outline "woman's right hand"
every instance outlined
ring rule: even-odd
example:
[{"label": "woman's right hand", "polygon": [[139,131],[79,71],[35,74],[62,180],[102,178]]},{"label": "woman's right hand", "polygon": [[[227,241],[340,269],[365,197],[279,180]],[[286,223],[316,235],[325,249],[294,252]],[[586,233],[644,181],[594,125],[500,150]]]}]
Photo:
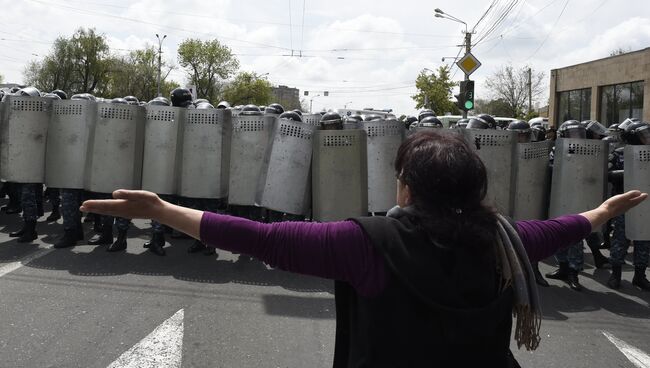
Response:
[{"label": "woman's right hand", "polygon": [[121,189],[113,192],[113,199],[101,200],[90,200],[83,202],[80,211],[125,218],[134,219],[156,219],[161,213],[166,203],[154,193],[148,191],[138,190],[125,190]]}]

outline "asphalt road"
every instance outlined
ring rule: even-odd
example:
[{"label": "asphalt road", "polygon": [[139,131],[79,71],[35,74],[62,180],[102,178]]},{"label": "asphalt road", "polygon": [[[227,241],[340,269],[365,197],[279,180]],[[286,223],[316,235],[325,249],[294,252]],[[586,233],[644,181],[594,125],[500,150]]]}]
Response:
[{"label": "asphalt road", "polygon": [[[221,251],[215,257],[187,253],[191,240],[171,240],[166,257],[154,256],[141,246],[148,239],[149,223],[137,221],[131,231],[127,253],[106,253],[104,247],[84,245],[62,250],[49,249],[61,230],[61,224],[45,224],[42,218],[38,225],[39,239],[32,244],[19,244],[7,234],[21,226],[17,215],[0,214],[0,367],[331,367],[335,326],[335,314],[332,282],[271,269],[259,262]],[[523,367],[646,367],[650,350],[650,293],[643,293],[631,287],[632,268],[625,268],[623,288],[615,293],[605,286],[609,271],[593,269],[591,256],[587,254],[587,267],[580,278],[587,290],[577,294],[559,282],[541,292],[544,315],[541,347],[531,354],[513,346],[513,351]],[[542,272],[551,271],[551,265],[541,264]],[[93,236],[90,226],[85,224],[87,237]],[[623,352],[637,360],[633,364]],[[621,350],[604,333],[616,341]]]}]

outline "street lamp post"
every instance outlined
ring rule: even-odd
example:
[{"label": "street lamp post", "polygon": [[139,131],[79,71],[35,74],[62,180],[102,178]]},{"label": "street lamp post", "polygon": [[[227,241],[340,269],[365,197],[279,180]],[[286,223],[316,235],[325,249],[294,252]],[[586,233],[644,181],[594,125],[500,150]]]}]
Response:
[{"label": "street lamp post", "polygon": [[[435,17],[440,18],[447,19],[459,23],[463,24],[465,27],[465,50],[466,54],[469,54],[471,50],[471,32],[468,32],[467,23],[451,15],[446,13],[437,7],[435,10]],[[463,110],[462,114],[463,118],[467,118],[467,111]],[[469,75],[465,73],[465,81],[469,80]]]},{"label": "street lamp post", "polygon": [[321,96],[321,94],[317,94],[319,95],[313,96],[310,100],[310,114],[314,113],[313,112],[313,108],[312,110],[313,104],[313,100],[317,97]]},{"label": "street lamp post", "polygon": [[159,46],[158,51],[158,73],[157,92],[157,96],[160,97],[161,95],[160,89],[161,77],[161,58],[162,50],[161,52],[162,43],[167,36],[168,35],[164,35],[161,40],[160,35],[156,34],[158,41]]}]

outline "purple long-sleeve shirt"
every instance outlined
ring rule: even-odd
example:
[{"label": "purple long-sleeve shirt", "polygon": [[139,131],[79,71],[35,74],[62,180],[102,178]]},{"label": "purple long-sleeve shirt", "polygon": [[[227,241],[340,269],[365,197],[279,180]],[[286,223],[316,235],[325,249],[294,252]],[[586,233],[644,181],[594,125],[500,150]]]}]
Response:
[{"label": "purple long-sleeve shirt", "polygon": [[[353,221],[332,222],[328,223],[288,222],[265,224],[230,216],[204,212],[200,227],[200,239],[208,245],[233,252],[251,255],[276,268],[303,274],[344,281],[352,285],[360,295],[368,297],[377,295],[384,289],[386,281],[386,272],[382,256],[372,245],[360,226]],[[517,230],[531,262],[536,262],[553,254],[558,250],[578,242],[591,232],[591,224],[585,217],[578,215],[568,215],[545,221],[534,220],[516,222]]]}]

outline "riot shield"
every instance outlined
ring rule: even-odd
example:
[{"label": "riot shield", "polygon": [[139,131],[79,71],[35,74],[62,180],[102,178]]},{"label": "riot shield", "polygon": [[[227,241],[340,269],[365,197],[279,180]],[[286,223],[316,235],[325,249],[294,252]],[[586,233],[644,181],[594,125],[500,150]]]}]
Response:
[{"label": "riot shield", "polygon": [[[640,145],[629,145],[625,147],[624,158],[625,165],[624,178],[624,185],[625,191],[636,190],[646,193],[650,193],[650,145],[638,146]],[[645,201],[628,211],[625,215],[625,229],[626,237],[631,240],[650,240],[650,200]]]},{"label": "riot shield", "polygon": [[47,132],[51,113],[52,98],[13,96],[5,96],[5,104],[0,135],[0,176],[2,180],[21,183],[43,183],[45,178],[45,159]]},{"label": "riot shield", "polygon": [[541,141],[543,142],[523,143],[517,144],[515,160],[515,185],[512,194],[514,196],[513,203],[513,220],[547,219],[548,201],[550,190],[549,159],[549,153],[553,144],[553,141]]},{"label": "riot shield", "polygon": [[97,103],[97,117],[95,126],[91,133],[92,140],[89,146],[89,157],[87,161],[85,188],[90,191],[102,193],[110,193],[117,189],[141,189],[141,183],[144,140],[145,111],[143,107],[131,105],[104,103]]},{"label": "riot shield", "polygon": [[367,139],[365,130],[320,130],[313,133],[312,186],[312,213],[314,221],[334,221],[367,215],[368,210]]},{"label": "riot shield", "polygon": [[146,113],[142,175],[142,189],[161,194],[173,195],[177,193],[177,189],[182,145],[182,130],[185,118],[186,109],[177,107],[146,105]]},{"label": "riot shield", "polygon": [[275,116],[244,116],[233,117],[233,124],[230,161],[229,190],[228,200],[231,205],[254,206],[256,198],[257,188],[270,139],[272,129],[277,119]]},{"label": "riot shield", "polygon": [[513,163],[516,152],[517,138],[515,132],[503,130],[464,129],[462,131],[467,141],[484,163],[487,172],[488,188],[487,194],[485,199],[486,203],[494,207],[501,213],[505,215],[512,216],[513,206],[513,198],[511,194],[514,188],[514,167]]},{"label": "riot shield", "polygon": [[219,199],[228,197],[229,172],[230,162],[232,127],[232,116],[230,110],[222,109],[187,109],[183,136],[181,174],[179,186],[179,196],[195,198],[212,198]]},{"label": "riot shield", "polygon": [[320,120],[322,116],[321,114],[303,114],[302,119],[303,123],[313,126],[320,126]]},{"label": "riot shield", "polygon": [[271,144],[266,154],[262,168],[257,193],[257,204],[262,207],[290,214],[308,216],[311,206],[311,187],[310,176],[312,153],[312,134],[316,130],[314,126],[286,119],[279,119],[272,130],[271,137]]},{"label": "riot shield", "polygon": [[72,189],[83,189],[90,133],[95,123],[97,115],[97,105],[96,101],[78,100],[55,100],[53,104],[53,109],[47,139],[45,178],[45,183],[48,187]]},{"label": "riot shield", "polygon": [[396,205],[396,199],[397,183],[395,173],[394,164],[397,152],[404,138],[405,132],[404,124],[394,120],[376,120],[361,123],[363,128],[367,134],[367,160],[368,182],[368,212],[386,212]]},{"label": "riot shield", "polygon": [[606,178],[608,158],[608,151],[607,142],[603,141],[580,139],[569,139],[561,138],[556,140],[553,168],[549,214],[551,218],[563,215],[580,213],[597,207],[604,200],[607,184]]}]

